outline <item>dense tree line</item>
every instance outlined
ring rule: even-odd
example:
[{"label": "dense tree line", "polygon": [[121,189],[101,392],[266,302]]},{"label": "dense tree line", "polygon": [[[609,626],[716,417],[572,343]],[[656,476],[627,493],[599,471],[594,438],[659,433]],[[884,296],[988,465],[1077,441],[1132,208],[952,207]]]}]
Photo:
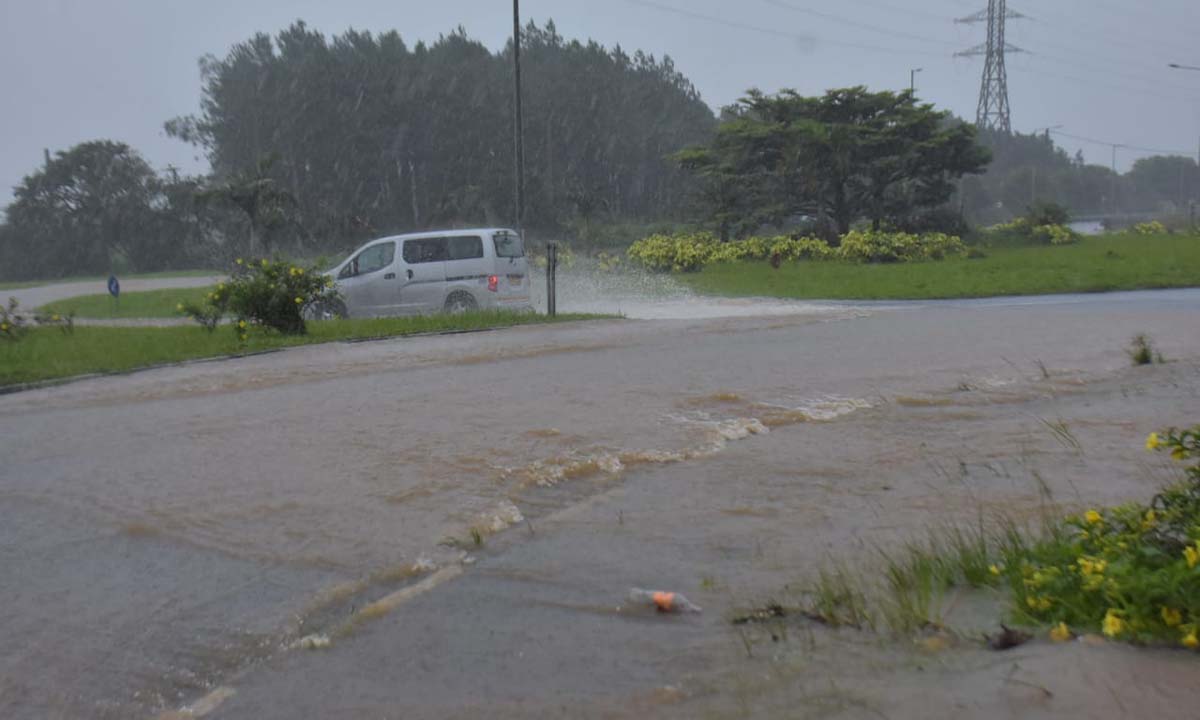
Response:
[{"label": "dense tree line", "polygon": [[[86,143],[57,155],[21,183],[0,236],[0,277],[50,277],[118,269],[155,270],[225,259],[239,252],[283,250],[311,254],[338,250],[371,235],[449,225],[514,223],[512,46],[493,53],[459,29],[431,44],[406,45],[398,33],[349,32],[329,38],[299,22],[273,37],[262,33],[234,46],[224,58],[206,57],[200,62],[203,86],[200,114],[167,121],[168,134],[203,148],[212,163],[212,175],[202,178],[157,177],[133,149],[105,141]],[[712,112],[669,58],[564,39],[550,22],[544,28],[531,24],[523,30],[527,208],[523,225],[536,230],[580,235],[590,223],[646,222],[682,216],[689,178],[668,156],[683,147],[706,139],[717,124]]]},{"label": "dense tree line", "polygon": [[1165,217],[1186,218],[1190,204],[1200,200],[1200,167],[1193,158],[1178,156],[1155,156],[1138,159],[1129,172],[1119,175],[1106,166],[1086,164],[1080,152],[1071,157],[1045,134],[1027,135],[984,132],[980,138],[993,152],[993,161],[984,175],[964,180],[962,203],[967,219],[974,223],[988,224],[1007,220],[1024,213],[1028,207],[1041,203],[1054,203],[1067,208],[1074,217],[1150,213]]},{"label": "dense tree line", "polygon": [[[275,158],[267,174],[293,199],[303,227],[317,238],[465,223],[508,224],[514,222],[512,47],[494,54],[459,30],[428,45],[407,46],[395,32],[375,35],[353,31],[329,39],[298,22],[273,39],[262,34],[234,47],[225,58],[203,60],[202,114],[169,122],[168,132],[206,148],[218,179],[242,173],[267,157]],[[714,118],[691,84],[666,59],[562,39],[551,22],[543,29],[531,24],[522,33],[528,204],[525,225],[555,230],[596,212],[623,219],[658,219],[680,208],[681,175],[664,156],[709,135]]]}]

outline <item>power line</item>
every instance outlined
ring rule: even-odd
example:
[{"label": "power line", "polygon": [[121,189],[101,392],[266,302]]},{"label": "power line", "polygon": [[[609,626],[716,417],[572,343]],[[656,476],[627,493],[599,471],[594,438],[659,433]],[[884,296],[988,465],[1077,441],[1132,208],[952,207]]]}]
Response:
[{"label": "power line", "polygon": [[660,3],[649,0],[624,0],[629,4],[656,9],[660,11],[745,31],[792,40],[811,46],[822,44],[853,49],[907,56],[919,55],[927,57],[946,58],[945,54],[919,50],[913,50],[859,43],[847,42],[809,35],[804,35],[725,19],[720,17]]},{"label": "power line", "polygon": [[830,13],[796,5],[780,0],[764,0],[768,4],[783,9],[812,16],[858,29],[886,35],[892,37],[909,39],[925,43],[936,43],[954,47],[954,44],[940,39],[901,31],[894,29],[883,28],[854,20]]},{"label": "power line", "polygon": [[1193,154],[1193,150],[1175,150],[1145,147],[1123,143],[1116,143],[1051,129],[1049,133],[1079,141],[1107,147],[1111,147],[1130,150],[1152,154],[1182,156],[1190,158]]}]

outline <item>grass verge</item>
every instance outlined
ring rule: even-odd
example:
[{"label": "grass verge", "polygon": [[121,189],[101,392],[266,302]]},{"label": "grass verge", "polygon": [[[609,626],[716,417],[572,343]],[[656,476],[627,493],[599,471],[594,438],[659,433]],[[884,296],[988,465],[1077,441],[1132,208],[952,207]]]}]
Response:
[{"label": "grass verge", "polygon": [[196,288],[178,288],[122,293],[118,301],[107,294],[99,294],[74,297],[46,304],[38,309],[44,313],[73,314],[80,318],[110,319],[181,318],[176,306],[181,303],[201,304],[212,287]]},{"label": "grass verge", "polygon": [[1151,236],[1117,235],[1089,237],[1074,245],[1023,247],[998,247],[987,250],[987,257],[975,259],[956,258],[938,262],[883,264],[861,264],[828,261],[787,263],[775,270],[767,262],[745,262],[710,265],[698,273],[687,273],[674,276],[697,292],[726,296],[763,296],[802,299],[882,300],[894,299],[941,299],[1111,291],[1200,286],[1200,235],[1173,235]]},{"label": "grass verge", "polygon": [[119,372],[180,361],[246,354],[281,348],[340,341],[395,337],[424,333],[480,330],[530,324],[541,324],[611,317],[585,314],[560,314],[555,318],[529,313],[499,312],[481,312],[459,315],[438,315],[392,318],[311,322],[306,336],[285,336],[259,329],[251,329],[247,343],[240,343],[232,328],[219,328],[211,333],[198,326],[137,328],[115,327],[76,327],[70,335],[53,328],[33,328],[21,341],[0,342],[0,387],[94,373]]}]

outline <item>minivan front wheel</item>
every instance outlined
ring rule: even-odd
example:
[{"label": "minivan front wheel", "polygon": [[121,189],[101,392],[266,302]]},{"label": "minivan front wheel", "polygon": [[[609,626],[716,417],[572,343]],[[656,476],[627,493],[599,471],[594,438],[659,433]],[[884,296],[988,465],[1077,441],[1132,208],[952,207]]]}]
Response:
[{"label": "minivan front wheel", "polygon": [[318,320],[323,320],[346,319],[348,316],[348,312],[344,303],[339,299],[335,299],[330,301],[323,301],[316,303],[310,308],[309,312],[311,319]]},{"label": "minivan front wheel", "polygon": [[474,297],[469,293],[462,291],[456,291],[448,296],[445,302],[444,311],[450,314],[460,314],[477,310],[478,304]]}]

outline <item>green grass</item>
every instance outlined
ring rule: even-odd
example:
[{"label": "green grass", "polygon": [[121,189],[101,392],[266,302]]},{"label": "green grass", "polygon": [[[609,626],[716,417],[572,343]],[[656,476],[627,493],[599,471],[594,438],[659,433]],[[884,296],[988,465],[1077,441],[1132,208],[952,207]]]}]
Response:
[{"label": "green grass", "polygon": [[253,328],[246,345],[240,345],[232,327],[221,327],[211,333],[198,326],[149,328],[115,327],[76,327],[73,334],[67,335],[55,328],[35,328],[19,341],[0,341],[0,387],[94,373],[127,371],[171,362],[235,355],[309,344],[399,336],[435,332],[464,331],[601,318],[606,316],[578,314],[561,314],[556,318],[530,313],[480,312],[461,315],[436,315],[395,318],[309,322],[309,335],[289,337]]},{"label": "green grass", "polygon": [[674,276],[698,292],[726,296],[763,296],[804,299],[886,300],[891,299],[938,299],[1090,292],[1200,286],[1200,235],[1141,236],[1119,235],[1086,238],[1077,245],[988,248],[986,258],[898,264],[858,264],[839,262],[789,262],[776,271],[766,261],[712,265],[697,273]]},{"label": "green grass", "polygon": [[[107,276],[74,277],[15,282],[0,282],[0,291],[20,289],[55,284],[86,282],[92,282],[105,283]],[[119,275],[121,281],[137,279],[154,279],[213,276],[223,274],[219,271],[205,270],[187,270],[183,271],[169,271],[131,275]]]},{"label": "green grass", "polygon": [[74,297],[44,305],[39,310],[44,313],[74,314],[81,318],[177,318],[182,316],[176,309],[179,303],[201,304],[212,288],[203,287],[199,288],[179,288],[123,293],[117,301],[108,294],[98,294]]}]

